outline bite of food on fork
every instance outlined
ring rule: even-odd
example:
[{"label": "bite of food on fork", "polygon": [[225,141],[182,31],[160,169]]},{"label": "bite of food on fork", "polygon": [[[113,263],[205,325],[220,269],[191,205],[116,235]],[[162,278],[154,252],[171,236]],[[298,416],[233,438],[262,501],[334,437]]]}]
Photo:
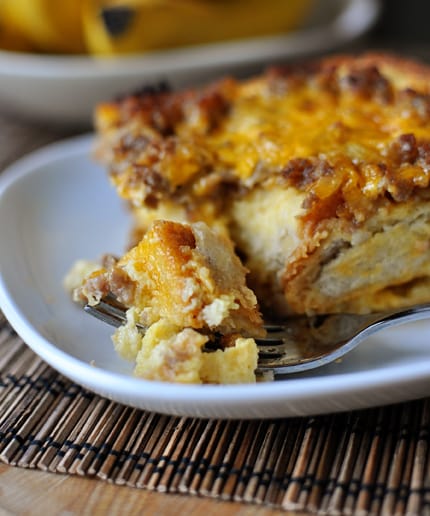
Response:
[{"label": "bite of food on fork", "polygon": [[[83,281],[80,276],[81,264],[70,272],[67,281],[69,288],[78,285],[74,290],[74,299],[94,306],[110,294],[127,308],[126,319],[113,334],[114,347],[122,357],[136,361],[135,374],[148,379],[190,383],[242,383],[255,381],[258,353],[254,338],[265,334],[255,295],[246,285],[245,278],[246,271],[233,251],[231,243],[201,222],[191,225],[170,221],[157,221],[137,245],[118,260],[108,256],[103,267],[91,273]],[[138,324],[146,325],[146,332],[139,331]],[[203,352],[210,347],[211,353]]]}]

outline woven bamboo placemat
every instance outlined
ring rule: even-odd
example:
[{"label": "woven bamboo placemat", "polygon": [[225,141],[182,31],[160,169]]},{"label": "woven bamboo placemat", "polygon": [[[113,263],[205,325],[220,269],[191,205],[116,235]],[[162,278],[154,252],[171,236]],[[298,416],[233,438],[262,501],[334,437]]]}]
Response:
[{"label": "woven bamboo placemat", "polygon": [[279,508],[333,514],[397,514],[420,515],[430,512],[430,472],[429,451],[430,399],[366,410],[318,417],[246,421],[212,420],[165,416],[121,405],[89,392],[60,375],[31,351],[2,317],[0,327],[0,460],[14,466],[93,477],[120,485],[266,505]]}]

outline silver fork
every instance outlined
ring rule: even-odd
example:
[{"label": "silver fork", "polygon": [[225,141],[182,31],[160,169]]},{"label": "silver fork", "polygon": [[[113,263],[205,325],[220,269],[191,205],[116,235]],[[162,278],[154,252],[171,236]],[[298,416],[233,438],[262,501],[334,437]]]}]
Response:
[{"label": "silver fork", "polygon": [[[395,311],[367,314],[352,314],[346,313],[338,314],[320,315],[309,317],[300,316],[286,319],[281,322],[264,324],[267,333],[265,337],[255,339],[258,345],[259,355],[257,372],[262,374],[269,373],[280,375],[301,372],[320,367],[341,358],[372,334],[386,328],[408,322],[430,318],[430,303]],[[116,327],[126,323],[126,308],[114,300],[107,298],[95,306],[85,305],[83,310],[102,321]],[[138,324],[139,331],[146,332],[146,327]]]}]

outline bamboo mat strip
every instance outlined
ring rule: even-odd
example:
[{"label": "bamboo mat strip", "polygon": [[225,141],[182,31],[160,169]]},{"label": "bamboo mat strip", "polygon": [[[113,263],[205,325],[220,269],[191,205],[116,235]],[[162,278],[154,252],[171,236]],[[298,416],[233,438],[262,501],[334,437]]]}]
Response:
[{"label": "bamboo mat strip", "polygon": [[174,492],[263,505],[284,509],[324,514],[418,515],[430,513],[430,462],[429,451],[430,399],[367,410],[316,417],[252,421],[204,420],[167,416],[126,407],[89,392],[63,377],[38,358],[19,338],[0,313],[0,460],[14,466],[93,477],[112,483],[165,492]]}]

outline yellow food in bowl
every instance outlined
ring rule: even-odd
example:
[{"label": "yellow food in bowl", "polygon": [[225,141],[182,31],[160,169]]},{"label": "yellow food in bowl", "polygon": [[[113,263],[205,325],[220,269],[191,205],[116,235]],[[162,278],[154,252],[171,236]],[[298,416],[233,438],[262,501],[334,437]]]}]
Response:
[{"label": "yellow food in bowl", "polygon": [[[84,0],[63,0],[55,4],[49,0],[0,0],[0,24],[8,28],[9,34],[14,34],[15,38],[0,42],[7,48],[11,50],[28,50],[30,46],[34,51],[56,53],[81,53],[85,51],[82,24],[82,9]],[[22,48],[23,42],[27,43],[26,47]]]},{"label": "yellow food in bowl", "polygon": [[[312,5],[312,0],[268,0],[264,2],[257,0],[68,0],[53,4],[48,0],[1,0],[0,7],[0,46],[10,50],[27,51],[31,48],[37,52],[60,53],[86,53],[101,55],[139,53],[151,50],[177,47],[280,33],[291,30],[302,22]],[[7,31],[1,31],[1,27],[8,27]]]},{"label": "yellow food in bowl", "polygon": [[89,52],[97,54],[128,53],[205,43],[277,33],[289,30],[300,20],[307,11],[310,2],[306,0],[272,0],[264,2],[260,0],[207,1],[195,0],[176,1],[168,0],[151,0],[122,2],[118,0],[87,2],[84,18],[85,37]]}]

